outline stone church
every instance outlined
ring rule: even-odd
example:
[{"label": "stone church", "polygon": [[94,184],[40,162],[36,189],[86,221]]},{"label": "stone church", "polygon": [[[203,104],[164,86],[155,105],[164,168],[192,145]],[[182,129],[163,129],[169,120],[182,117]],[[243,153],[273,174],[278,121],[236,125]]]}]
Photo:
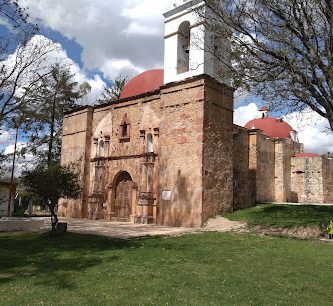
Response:
[{"label": "stone church", "polygon": [[[244,127],[233,125],[233,89],[227,76],[220,73],[223,68],[204,47],[212,41],[212,34],[197,19],[194,10],[199,8],[208,15],[204,0],[187,1],[178,1],[174,8],[165,14],[165,55],[164,68],[144,72],[128,82],[117,102],[93,107],[89,106],[66,113],[63,126],[62,153],[62,164],[74,163],[80,171],[83,189],[80,200],[62,199],[59,203],[58,215],[68,217],[124,221],[175,226],[200,227],[211,217],[253,205],[258,202],[310,202],[320,203],[333,202],[333,164],[331,157],[305,153],[295,131],[283,120],[270,117],[267,108],[262,107],[260,117],[251,121]],[[228,48],[220,41],[215,47],[218,52],[227,54]],[[194,37],[201,37],[200,45],[193,43]]]}]

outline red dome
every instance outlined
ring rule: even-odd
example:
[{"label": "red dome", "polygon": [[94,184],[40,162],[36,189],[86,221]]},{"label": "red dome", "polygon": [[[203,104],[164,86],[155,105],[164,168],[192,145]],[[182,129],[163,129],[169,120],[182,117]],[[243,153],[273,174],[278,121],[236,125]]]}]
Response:
[{"label": "red dome", "polygon": [[245,128],[252,129],[258,129],[262,130],[264,135],[271,137],[278,138],[291,138],[290,131],[294,130],[293,129],[290,125],[281,119],[279,119],[271,117],[268,117],[264,118],[254,119],[248,122],[245,126]]},{"label": "red dome", "polygon": [[159,89],[163,84],[164,69],[156,69],[154,70],[149,70],[142,73],[136,76],[129,81],[125,86],[119,98],[122,99],[154,91]]}]

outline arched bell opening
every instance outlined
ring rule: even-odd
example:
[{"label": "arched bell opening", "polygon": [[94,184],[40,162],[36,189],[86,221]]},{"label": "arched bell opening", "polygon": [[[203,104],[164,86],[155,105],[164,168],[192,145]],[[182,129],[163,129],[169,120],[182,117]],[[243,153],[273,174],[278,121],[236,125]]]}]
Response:
[{"label": "arched bell opening", "polygon": [[189,71],[190,49],[190,23],[189,21],[185,21],[180,24],[180,25],[178,29],[178,33],[177,52],[177,72],[178,74],[183,73]]}]

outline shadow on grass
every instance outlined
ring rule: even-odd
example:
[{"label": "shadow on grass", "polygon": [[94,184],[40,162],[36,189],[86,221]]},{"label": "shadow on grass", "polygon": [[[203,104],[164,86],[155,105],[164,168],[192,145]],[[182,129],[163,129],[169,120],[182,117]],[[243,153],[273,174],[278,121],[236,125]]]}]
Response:
[{"label": "shadow on grass", "polygon": [[279,205],[277,204],[273,205],[263,204],[250,208],[235,212],[227,216],[232,220],[241,220],[245,221],[251,225],[261,225],[275,227],[286,227],[309,226],[314,226],[321,225],[324,223],[328,223],[329,220],[333,219],[333,206],[297,205]]},{"label": "shadow on grass", "polygon": [[33,280],[35,285],[47,287],[51,286],[60,289],[65,289],[72,290],[76,288],[75,282],[71,280],[73,273],[80,272],[85,272],[86,270],[103,263],[106,259],[111,262],[119,260],[118,250],[141,247],[140,239],[122,240],[88,235],[84,235],[68,233],[55,235],[51,233],[37,234],[12,234],[0,234],[0,285],[4,283],[26,278]]}]

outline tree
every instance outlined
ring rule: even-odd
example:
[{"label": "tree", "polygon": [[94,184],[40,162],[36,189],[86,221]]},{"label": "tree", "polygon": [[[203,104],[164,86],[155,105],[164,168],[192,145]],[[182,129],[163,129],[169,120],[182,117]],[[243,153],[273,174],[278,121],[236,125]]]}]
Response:
[{"label": "tree", "polygon": [[125,86],[128,81],[128,77],[123,77],[120,75],[110,82],[109,86],[104,88],[104,91],[102,95],[102,98],[98,100],[98,104],[110,103],[111,102],[118,101],[120,98],[121,93]]},{"label": "tree", "polygon": [[23,172],[22,181],[27,191],[36,195],[49,207],[51,214],[52,231],[55,231],[58,220],[56,209],[59,199],[68,197],[76,199],[80,196],[81,189],[78,176],[71,167],[67,166],[65,167],[57,164],[37,166],[34,170]]},{"label": "tree", "polygon": [[[29,92],[25,95],[25,99],[28,103],[24,112],[26,116],[35,119],[27,123],[25,130],[30,130],[30,149],[35,155],[39,155],[43,161],[46,159],[48,164],[59,161],[60,156],[61,136],[62,129],[63,113],[78,106],[78,101],[84,97],[90,90],[90,85],[86,82],[79,84],[73,80],[74,75],[69,72],[69,67],[61,67],[58,63],[51,67],[50,73],[44,76],[30,88],[24,88]],[[44,147],[44,151],[39,149]]]},{"label": "tree", "polygon": [[[0,0],[0,19],[5,26],[0,32],[0,114],[0,126],[6,123],[9,118],[16,116],[23,109],[27,102],[25,97],[36,83],[44,76],[49,73],[47,60],[47,56],[51,53],[59,50],[59,45],[52,42],[37,35],[38,27],[27,22],[28,15],[26,9],[21,8],[18,1],[6,0]],[[27,89],[22,93],[23,86]]]},{"label": "tree", "polygon": [[333,131],[333,2],[329,0],[224,0],[204,0],[212,14],[205,18],[205,23],[218,39],[222,39],[231,45],[231,63],[225,61],[225,57],[214,53],[214,45],[209,50],[229,68],[228,73],[232,74],[235,87],[252,91],[271,103],[270,107],[276,110],[299,111],[309,108],[328,120]]}]

